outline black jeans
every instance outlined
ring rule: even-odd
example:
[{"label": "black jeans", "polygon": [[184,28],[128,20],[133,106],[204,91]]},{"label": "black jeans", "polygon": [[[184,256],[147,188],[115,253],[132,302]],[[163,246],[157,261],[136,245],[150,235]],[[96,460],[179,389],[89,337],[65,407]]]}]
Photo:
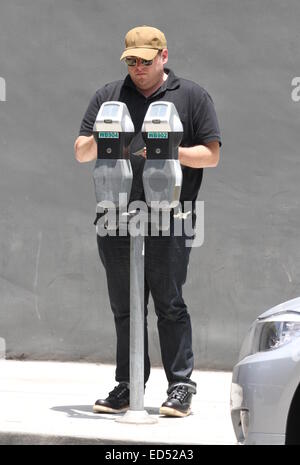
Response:
[{"label": "black jeans", "polygon": [[[182,287],[186,280],[190,251],[190,247],[186,247],[185,236],[157,237],[145,236],[145,343],[144,380],[146,384],[150,374],[150,361],[148,353],[147,314],[147,307],[150,291],[153,299],[156,313],[162,360],[163,365],[169,385],[177,381],[189,382],[194,363],[192,347],[192,334],[190,318],[187,308],[182,296]],[[106,271],[109,296],[111,306],[114,316],[117,338],[116,371],[116,382],[129,381],[129,350],[130,306],[130,237],[109,236],[101,237],[97,234],[97,239],[99,254]]]}]

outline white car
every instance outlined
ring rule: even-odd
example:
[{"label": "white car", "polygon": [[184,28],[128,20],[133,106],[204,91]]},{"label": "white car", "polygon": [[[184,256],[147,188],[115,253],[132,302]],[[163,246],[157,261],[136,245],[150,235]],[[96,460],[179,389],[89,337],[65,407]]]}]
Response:
[{"label": "white car", "polygon": [[241,348],[239,359],[233,370],[230,405],[232,422],[237,440],[239,444],[255,444],[259,445],[268,444],[300,444],[300,296],[270,309],[258,317],[251,326]]}]

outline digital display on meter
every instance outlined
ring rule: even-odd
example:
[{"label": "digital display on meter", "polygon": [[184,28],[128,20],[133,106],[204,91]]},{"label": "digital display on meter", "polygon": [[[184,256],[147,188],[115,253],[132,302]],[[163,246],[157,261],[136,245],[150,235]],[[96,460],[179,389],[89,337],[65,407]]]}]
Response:
[{"label": "digital display on meter", "polygon": [[164,118],[167,112],[168,106],[163,104],[156,104],[158,105],[153,105],[151,110],[150,117],[153,118]]},{"label": "digital display on meter", "polygon": [[102,116],[103,118],[107,119],[112,118],[116,118],[118,114],[119,108],[120,108],[119,105],[113,104],[108,104],[103,107]]}]

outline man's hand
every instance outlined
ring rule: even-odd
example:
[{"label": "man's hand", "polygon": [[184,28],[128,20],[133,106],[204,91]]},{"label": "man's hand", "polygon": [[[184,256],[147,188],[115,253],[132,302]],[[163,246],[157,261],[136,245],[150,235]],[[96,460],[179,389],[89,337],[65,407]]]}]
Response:
[{"label": "man's hand", "polygon": [[140,156],[145,157],[143,158],[147,158],[146,153],[146,147],[142,147],[144,148],[137,150],[139,151],[134,152],[133,155]]},{"label": "man's hand", "polygon": [[198,168],[217,167],[219,160],[219,141],[208,142],[206,145],[199,145],[191,147],[179,147],[178,156],[181,165],[190,167],[194,168]]},{"label": "man's hand", "polygon": [[93,134],[92,136],[79,136],[76,140],[74,146],[75,157],[77,161],[82,162],[80,163],[96,160],[97,156],[97,145],[95,141]]}]

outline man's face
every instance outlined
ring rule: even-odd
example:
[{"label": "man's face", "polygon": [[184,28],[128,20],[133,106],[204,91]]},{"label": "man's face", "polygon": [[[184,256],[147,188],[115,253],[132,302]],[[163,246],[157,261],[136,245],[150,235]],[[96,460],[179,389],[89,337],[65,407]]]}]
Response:
[{"label": "man's face", "polygon": [[163,79],[164,71],[164,65],[168,60],[168,50],[164,49],[161,53],[158,53],[154,59],[152,64],[149,66],[142,65],[140,58],[137,58],[137,64],[134,66],[128,66],[128,72],[130,76],[136,87],[142,90],[146,90],[150,89],[155,86]]}]

